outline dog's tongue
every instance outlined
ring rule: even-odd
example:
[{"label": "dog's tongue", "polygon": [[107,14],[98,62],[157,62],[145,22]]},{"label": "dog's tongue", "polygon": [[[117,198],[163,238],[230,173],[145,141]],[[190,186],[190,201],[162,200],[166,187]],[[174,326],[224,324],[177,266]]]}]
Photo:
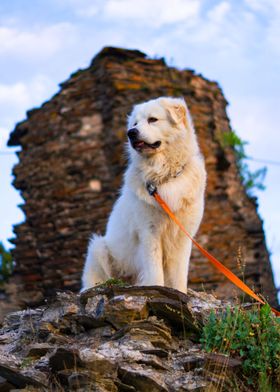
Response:
[{"label": "dog's tongue", "polygon": [[139,141],[134,144],[138,147],[141,147],[145,145],[145,142],[143,141]]}]

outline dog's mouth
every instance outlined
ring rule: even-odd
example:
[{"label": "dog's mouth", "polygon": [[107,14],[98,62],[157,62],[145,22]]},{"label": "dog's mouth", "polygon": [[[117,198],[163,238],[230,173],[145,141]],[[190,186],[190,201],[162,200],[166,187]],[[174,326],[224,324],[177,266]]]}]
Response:
[{"label": "dog's mouth", "polygon": [[156,141],[156,142],[151,144],[147,143],[142,140],[130,140],[132,146],[136,151],[140,151],[140,152],[144,150],[155,150],[160,147],[161,143],[161,141]]}]

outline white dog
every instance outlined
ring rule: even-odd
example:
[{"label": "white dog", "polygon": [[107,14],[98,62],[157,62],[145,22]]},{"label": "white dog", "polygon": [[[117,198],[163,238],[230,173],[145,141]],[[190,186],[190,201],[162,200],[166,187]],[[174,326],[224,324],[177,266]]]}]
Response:
[{"label": "white dog", "polygon": [[189,261],[191,250],[191,242],[161,208],[147,190],[147,184],[156,186],[158,192],[193,237],[196,233],[203,215],[206,178],[204,161],[200,153],[191,118],[184,100],[176,98],[161,97],[135,106],[128,120],[129,156],[129,164],[125,174],[120,196],[114,206],[109,219],[105,237],[94,235],[90,241],[82,279],[83,290],[112,278],[128,279],[135,285],[158,285],[171,287],[186,293]]}]

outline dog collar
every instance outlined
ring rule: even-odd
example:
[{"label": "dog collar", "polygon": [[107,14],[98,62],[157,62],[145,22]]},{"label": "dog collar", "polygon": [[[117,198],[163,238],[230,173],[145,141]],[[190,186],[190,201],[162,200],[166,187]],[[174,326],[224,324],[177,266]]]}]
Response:
[{"label": "dog collar", "polygon": [[[149,180],[146,184],[146,188],[149,194],[152,196],[157,192],[157,186],[154,182],[150,181]],[[178,172],[174,175],[169,177],[170,178],[174,178],[172,179],[179,177],[183,172],[186,166],[186,164],[184,164]],[[167,181],[164,182],[168,182],[168,179]],[[157,184],[159,185],[163,184],[161,183],[162,184]]]}]

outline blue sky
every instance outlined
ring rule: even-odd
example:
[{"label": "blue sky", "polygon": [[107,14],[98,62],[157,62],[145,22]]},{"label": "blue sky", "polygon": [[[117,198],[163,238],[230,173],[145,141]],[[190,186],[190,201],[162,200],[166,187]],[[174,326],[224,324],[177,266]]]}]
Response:
[{"label": "blue sky", "polygon": [[[89,65],[92,58],[102,47],[109,45],[140,49],[151,56],[165,57],[169,64],[182,68],[190,68],[210,79],[218,81],[230,105],[228,111],[233,127],[241,137],[249,142],[247,153],[253,157],[280,161],[279,151],[280,135],[278,131],[280,102],[280,0],[274,0],[67,0],[1,0],[0,5],[0,148],[1,152],[16,150],[5,147],[9,133],[14,127],[15,123],[25,118],[25,111],[41,104],[57,92],[59,83],[67,79],[72,72]],[[280,191],[280,166],[268,166],[265,192],[259,193],[259,212],[264,220],[268,246],[272,254],[272,261],[278,287],[280,284],[280,211],[279,207]],[[15,154],[7,155],[0,154],[0,239],[8,246],[7,238],[12,237],[12,225],[24,219],[23,215],[17,207],[23,201],[12,186],[11,168],[17,161]],[[250,163],[253,169],[261,167],[259,163]]]}]

